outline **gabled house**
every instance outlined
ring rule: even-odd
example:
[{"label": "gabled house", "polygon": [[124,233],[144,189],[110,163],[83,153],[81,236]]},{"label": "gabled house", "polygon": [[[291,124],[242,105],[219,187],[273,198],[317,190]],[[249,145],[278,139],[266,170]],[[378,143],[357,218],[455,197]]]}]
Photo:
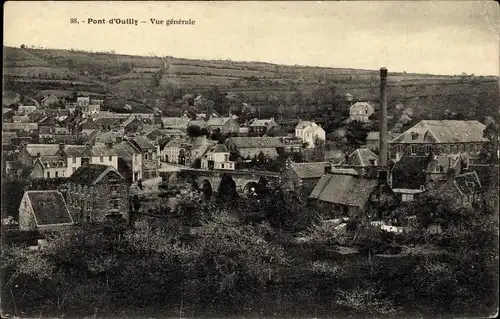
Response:
[{"label": "gabled house", "polygon": [[403,155],[419,155],[419,156],[431,154],[439,155],[446,154],[455,154],[466,153],[472,158],[477,157],[484,144],[489,142],[483,135],[483,131],[487,126],[477,121],[443,120],[422,120],[411,128],[402,133],[390,141],[389,148],[389,158],[397,158]]},{"label": "gabled house", "polygon": [[369,118],[375,111],[375,109],[370,103],[366,102],[357,102],[355,103],[349,107],[349,120],[352,121],[365,122],[369,122]]},{"label": "gabled house", "polygon": [[33,170],[31,174],[31,178],[39,179],[63,178],[67,177],[67,158],[61,155],[57,156],[47,156],[39,157],[35,160]]},{"label": "gabled house", "polygon": [[173,138],[168,141],[166,141],[160,145],[160,153],[161,161],[169,163],[185,164],[185,160],[186,146],[188,145],[188,141],[185,138]]},{"label": "gabled house", "polygon": [[77,97],[77,102],[76,100],[77,105],[81,107],[88,106],[90,103],[90,97],[86,96],[88,97]]},{"label": "gabled house", "polygon": [[306,199],[308,198],[314,188],[321,178],[326,174],[324,171],[332,165],[328,162],[312,162],[308,163],[294,163],[290,165],[289,169],[285,170],[288,177],[292,182],[295,189],[301,190]]},{"label": "gabled house", "polygon": [[326,134],[324,130],[319,126],[315,123],[310,121],[299,121],[295,129],[295,136],[303,141],[303,143],[306,143],[308,148],[312,148],[316,147],[315,143],[316,139],[324,141],[326,140]]},{"label": "gabled house", "polygon": [[111,166],[116,169],[118,169],[118,154],[113,148],[111,143],[105,145],[100,145],[96,144],[90,148],[91,157],[90,158],[90,163],[93,164],[107,165]]},{"label": "gabled house", "polygon": [[22,148],[19,155],[19,159],[25,167],[32,168],[37,157],[48,156],[55,156],[60,149],[60,145],[56,144],[28,144]]},{"label": "gabled house", "polygon": [[239,124],[233,119],[229,117],[211,117],[207,122],[207,126],[208,128],[211,132],[218,131],[223,134],[238,134],[239,132]]},{"label": "gabled house", "polygon": [[85,164],[77,169],[69,179],[67,186],[67,203],[71,214],[77,223],[90,222],[102,222],[111,217],[122,216],[127,222],[129,219],[129,205],[128,201],[129,193],[129,186],[124,177],[115,169],[111,166],[94,164]]},{"label": "gabled house", "polygon": [[58,151],[58,155],[63,154],[66,159],[67,163],[66,168],[67,166],[67,171],[65,176],[68,177],[72,175],[80,166],[90,163],[90,159],[92,155],[92,153],[89,146],[81,145],[62,145]]},{"label": "gabled house", "polygon": [[234,161],[229,160],[230,153],[226,145],[222,144],[217,144],[209,149],[201,160],[201,168],[204,169],[235,170],[235,165]]},{"label": "gabled house", "polygon": [[390,207],[394,205],[398,202],[397,198],[388,185],[381,184],[375,179],[368,179],[361,176],[341,172],[333,174],[330,173],[325,175],[320,179],[309,197],[311,203],[315,204],[328,218],[349,217],[372,214],[372,218],[381,217],[384,207]]},{"label": "gabled house", "polygon": [[73,225],[74,223],[72,216],[69,211],[63,196],[59,191],[51,190],[46,190],[42,191],[26,191],[24,194],[19,207],[19,229],[22,231],[52,231]]},{"label": "gabled house", "polygon": [[458,175],[447,181],[434,191],[440,196],[444,196],[453,200],[450,202],[458,207],[476,208],[481,206],[484,198],[484,188],[475,172],[470,172]]},{"label": "gabled house", "polygon": [[130,183],[135,183],[142,179],[142,154],[129,140],[125,140],[118,143],[116,143],[113,147],[118,155],[118,170],[126,180]]},{"label": "gabled house", "polygon": [[370,150],[366,148],[359,148],[354,151],[350,154],[345,157],[338,165],[341,167],[347,167],[355,169],[360,175],[367,175],[374,176],[374,173],[378,164],[378,156]]},{"label": "gabled house", "polygon": [[134,146],[142,155],[142,175],[144,179],[156,178],[158,175],[159,162],[158,155],[158,148],[153,144],[146,138],[142,136],[137,136],[130,140],[130,141]]},{"label": "gabled house", "polygon": [[124,130],[125,134],[129,134],[138,132],[139,131],[143,128],[145,124],[137,117],[133,115],[130,116],[130,117],[126,119],[123,123],[120,124],[120,127]]},{"label": "gabled house", "polygon": [[58,105],[60,102],[59,98],[53,94],[46,96],[41,100],[41,105],[44,107],[49,107],[54,105]]},{"label": "gabled house", "polygon": [[283,152],[284,148],[284,144],[276,137],[230,137],[226,142],[226,144],[231,153],[237,154],[243,159],[251,159],[258,156],[261,153],[266,156],[270,158],[274,158],[278,157],[279,152]]},{"label": "gabled house", "polygon": [[249,135],[252,136],[263,136],[269,129],[273,127],[277,127],[279,125],[275,122],[274,118],[269,118],[271,119],[254,119],[254,120],[249,126]]}]

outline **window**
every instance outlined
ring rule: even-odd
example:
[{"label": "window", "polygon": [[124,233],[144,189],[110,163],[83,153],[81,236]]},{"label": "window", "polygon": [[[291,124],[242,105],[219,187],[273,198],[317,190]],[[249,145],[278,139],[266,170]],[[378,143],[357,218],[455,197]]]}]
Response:
[{"label": "window", "polygon": [[138,155],[136,153],[135,158],[136,162],[138,159]]},{"label": "window", "polygon": [[229,156],[230,155],[226,154],[224,156],[224,161],[227,161],[225,162],[229,161]]},{"label": "window", "polygon": [[424,185],[420,185],[420,190],[423,190],[421,191],[425,190],[425,186]]},{"label": "window", "polygon": [[66,176],[65,175],[65,172],[63,170],[62,172],[62,177]]},{"label": "window", "polygon": [[102,163],[104,161],[103,157],[100,157],[100,162]]},{"label": "window", "polygon": [[411,145],[411,154],[416,154],[417,152],[417,146],[415,145]]},{"label": "window", "polygon": [[146,152],[144,155],[144,159],[147,160],[148,159],[148,155]]},{"label": "window", "polygon": [[224,164],[221,164],[221,168],[224,169]]},{"label": "window", "polygon": [[72,161],[74,165],[75,163],[76,165],[76,157],[73,157]]},{"label": "window", "polygon": [[55,177],[58,178],[58,171],[55,172]]},{"label": "window", "polygon": [[444,170],[444,169],[442,165],[438,165],[440,166],[437,166],[436,170],[438,173],[442,173]]},{"label": "window", "polygon": [[431,145],[427,145],[425,146],[426,152],[426,154],[428,154],[432,152],[432,148]]},{"label": "window", "polygon": [[418,133],[414,132],[412,132],[411,135],[412,140],[416,140],[418,137]]},{"label": "window", "polygon": [[47,178],[50,178],[50,172],[47,172]]},{"label": "window", "polygon": [[109,156],[108,160],[111,162],[112,160],[112,156]]},{"label": "window", "polygon": [[402,153],[403,151],[403,145],[399,144],[398,146],[397,144],[397,152]]}]

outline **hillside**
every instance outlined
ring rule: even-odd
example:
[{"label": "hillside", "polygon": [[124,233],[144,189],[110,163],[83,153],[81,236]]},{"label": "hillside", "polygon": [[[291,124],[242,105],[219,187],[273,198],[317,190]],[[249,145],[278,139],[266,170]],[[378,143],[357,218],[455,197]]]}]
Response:
[{"label": "hillside", "polygon": [[[107,106],[118,109],[129,103],[138,112],[158,107],[164,110],[172,109],[183,95],[206,93],[216,87],[221,91],[237,97],[238,101],[262,106],[264,110],[270,105],[282,105],[286,108],[314,109],[321,104],[331,104],[334,98],[338,99],[349,91],[356,100],[377,101],[379,93],[378,70],[367,70],[280,65],[258,62],[240,62],[213,60],[193,60],[168,57],[149,57],[107,53],[97,53],[77,51],[4,47],[4,89],[39,99],[50,92],[60,96],[70,96],[74,92],[105,97]],[[445,109],[475,116],[486,115],[497,111],[499,102],[498,77],[446,76],[389,72],[389,111],[397,104],[412,105],[418,114],[441,114]],[[319,100],[319,94],[325,95]]]}]

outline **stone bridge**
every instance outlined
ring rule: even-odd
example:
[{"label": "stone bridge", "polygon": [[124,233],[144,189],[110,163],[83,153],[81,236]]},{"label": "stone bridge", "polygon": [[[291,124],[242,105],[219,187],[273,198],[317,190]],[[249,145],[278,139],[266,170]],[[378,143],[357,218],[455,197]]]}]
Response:
[{"label": "stone bridge", "polygon": [[264,171],[234,170],[208,170],[189,168],[183,168],[177,173],[179,177],[200,188],[208,187],[209,186],[213,193],[217,192],[223,175],[226,174],[232,178],[235,183],[237,192],[242,195],[247,195],[253,192],[252,188],[256,188],[257,185],[262,177],[270,185],[274,184],[278,181],[279,173]]}]

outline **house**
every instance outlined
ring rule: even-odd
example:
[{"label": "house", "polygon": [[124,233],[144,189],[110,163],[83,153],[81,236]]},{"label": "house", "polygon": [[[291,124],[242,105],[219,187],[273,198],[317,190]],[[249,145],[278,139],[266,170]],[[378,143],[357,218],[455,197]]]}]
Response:
[{"label": "house", "polygon": [[104,100],[102,99],[95,99],[91,98],[90,100],[90,104],[92,105],[96,105],[101,106],[104,104]]},{"label": "house", "polygon": [[41,179],[62,178],[67,177],[67,161],[66,157],[59,155],[54,156],[47,156],[39,157],[35,160],[32,173],[31,174],[31,178],[37,179]]},{"label": "house", "polygon": [[191,126],[197,126],[201,128],[201,129],[206,128],[207,128],[207,124],[205,120],[191,120],[188,125],[188,127]]},{"label": "house", "polygon": [[23,114],[27,115],[33,112],[37,111],[37,107],[33,105],[22,105],[18,107],[18,109],[17,113],[19,114]]},{"label": "house", "polygon": [[30,119],[31,118],[27,115],[15,115],[13,116],[12,117],[12,122],[17,123],[27,123],[31,122]]},{"label": "house", "polygon": [[191,121],[189,117],[185,116],[181,117],[162,117],[161,122],[162,120],[162,128],[179,129],[183,131],[186,131],[190,121]]},{"label": "house", "polygon": [[470,172],[475,172],[478,176],[482,186],[486,188],[490,187],[490,185],[496,185],[494,184],[498,182],[495,180],[498,176],[499,170],[499,165],[481,164],[470,164],[467,169]]},{"label": "house", "polygon": [[209,139],[205,136],[201,136],[194,139],[190,148],[187,149],[185,153],[185,165],[190,166],[196,165],[198,159],[200,159],[200,164],[196,168],[201,168],[201,159],[204,155],[209,149],[217,144],[217,142]]},{"label": "house", "polygon": [[261,152],[266,156],[274,159],[278,156],[278,152],[282,152],[284,149],[284,144],[276,137],[231,137],[225,142],[231,152],[237,154],[244,159],[251,159],[258,156]]},{"label": "house", "polygon": [[422,120],[411,128],[400,134],[389,142],[389,158],[398,158],[404,154],[409,155],[425,155],[432,154],[437,155],[466,153],[472,158],[477,157],[484,144],[488,143],[487,139],[483,137],[483,132],[486,126],[478,121],[440,120]]},{"label": "house", "polygon": [[118,172],[130,183],[135,183],[142,179],[142,154],[129,140],[125,140],[115,144],[113,147],[118,155]]},{"label": "house", "polygon": [[19,154],[19,159],[25,167],[32,168],[37,157],[48,156],[55,156],[60,149],[60,145],[56,144],[28,144],[22,148]]},{"label": "house", "polygon": [[10,131],[23,132],[27,132],[32,133],[38,130],[38,123],[10,123],[4,122],[3,125],[3,131]]},{"label": "house", "polygon": [[63,196],[59,191],[51,190],[47,190],[39,191],[26,191],[23,196],[19,208],[19,231],[51,231],[70,226],[74,224],[73,217],[69,211]]},{"label": "house", "polygon": [[48,107],[59,104],[60,102],[59,98],[53,94],[46,96],[41,100],[41,105],[44,107]]},{"label": "house", "polygon": [[94,105],[90,104],[82,107],[82,111],[88,116],[86,117],[93,117],[97,114],[99,114],[101,109],[101,105],[96,104]]},{"label": "house", "polygon": [[96,145],[104,145],[116,142],[116,141],[120,141],[124,138],[124,134],[123,130],[114,130],[105,132],[97,131],[94,138],[92,142]]},{"label": "house", "polygon": [[125,134],[128,134],[135,133],[142,129],[145,124],[137,117],[132,115],[130,117],[126,119],[123,123],[120,124],[120,127],[124,130]]},{"label": "house", "polygon": [[211,132],[218,131],[223,134],[233,134],[237,135],[239,132],[239,124],[233,119],[229,117],[211,117],[207,122],[207,126],[208,128]]},{"label": "house", "polygon": [[450,174],[452,175],[456,175],[460,174],[463,170],[468,168],[468,157],[464,155],[458,154],[451,154],[449,155],[440,155],[430,156],[432,157],[428,165],[426,172],[426,184],[428,188],[432,188],[436,187],[444,181],[448,179]]},{"label": "house", "polygon": [[77,97],[77,106],[84,107],[89,105],[90,103],[90,97],[86,96],[88,97]]},{"label": "house", "polygon": [[230,152],[226,145],[222,144],[217,144],[210,148],[201,160],[201,169],[210,169],[231,170],[235,170],[235,163],[229,160]]},{"label": "house", "polygon": [[[158,142],[163,136],[159,129],[155,128],[154,126],[146,125],[142,128],[141,135],[143,136],[150,140],[153,144],[157,144]],[[182,134],[186,134],[185,133],[179,130],[176,130]]]},{"label": "house", "polygon": [[366,102],[357,102],[355,103],[349,107],[349,121],[356,121],[365,123],[370,121],[369,118],[375,111],[375,109],[370,103]]},{"label": "house", "polygon": [[169,163],[185,164],[185,158],[186,146],[189,144],[186,139],[180,138],[174,138],[161,144],[160,145],[160,157],[161,161]]},{"label": "house", "polygon": [[326,140],[326,134],[324,130],[319,126],[315,123],[310,121],[300,121],[295,128],[295,136],[303,141],[303,143],[307,143],[307,148],[313,148],[316,146],[314,142],[318,139],[324,141]]},{"label": "house", "polygon": [[3,107],[2,110],[2,117],[4,121],[7,120],[11,119],[14,115],[15,113],[11,108],[7,108]]},{"label": "house", "polygon": [[142,155],[142,175],[144,179],[149,179],[158,177],[158,170],[159,166],[158,151],[157,146],[153,145],[148,139],[142,136],[137,136],[130,140],[130,141],[134,146]]},{"label": "house", "polygon": [[66,177],[70,176],[81,166],[90,163],[90,159],[92,155],[92,153],[89,146],[81,145],[61,145],[60,150],[57,154],[63,154],[66,159],[67,163],[66,168],[67,166]]},{"label": "house", "polygon": [[107,165],[111,166],[116,169],[118,169],[118,155],[113,148],[111,143],[104,145],[96,144],[90,148],[90,163],[93,164]]},{"label": "house", "polygon": [[182,137],[186,137],[187,135],[185,132],[179,129],[161,129],[157,130],[159,131],[162,136],[162,137],[169,138]]},{"label": "house", "polygon": [[81,133],[87,135],[92,133],[100,129],[98,125],[94,121],[93,119],[88,119],[86,120],[80,124]]},{"label": "house", "polygon": [[97,125],[98,129],[102,131],[106,131],[120,128],[120,124],[126,120],[122,118],[113,116],[114,117],[101,117],[94,119],[94,123]]},{"label": "house", "polygon": [[478,175],[474,172],[470,172],[458,175],[448,181],[433,192],[439,196],[444,196],[451,199],[451,205],[456,205],[456,208],[461,207],[476,208],[481,206],[485,190],[479,179]]},{"label": "house", "polygon": [[290,165],[289,169],[286,170],[286,174],[290,179],[293,183],[295,189],[300,189],[305,197],[308,198],[312,191],[315,187],[321,177],[325,175],[325,169],[332,165],[328,162],[311,162],[309,163],[294,163]]},{"label": "house", "polygon": [[129,219],[129,205],[128,201],[129,193],[129,187],[125,179],[116,169],[109,165],[85,164],[77,169],[68,180],[67,187],[67,203],[71,214],[77,223],[90,222],[102,222],[106,220],[110,217],[120,216],[128,221]]},{"label": "house", "polygon": [[344,173],[338,173],[332,174],[330,173],[323,176],[317,183],[309,197],[310,201],[315,204],[328,218],[349,217],[358,216],[361,214],[366,215],[373,211],[373,218],[380,217],[381,211],[379,207],[390,207],[397,202],[397,198],[389,187],[384,184],[379,184],[378,180],[374,179],[368,179],[361,176]]},{"label": "house", "polygon": [[378,163],[378,156],[370,150],[366,148],[360,148],[355,150],[344,158],[337,166],[343,167],[347,167],[355,169],[360,175],[365,175],[376,176],[376,170]]},{"label": "house", "polygon": [[252,123],[249,126],[249,132],[250,136],[263,136],[269,129],[273,127],[277,127],[279,125],[275,122],[274,118],[269,118],[271,119],[254,119]]}]

